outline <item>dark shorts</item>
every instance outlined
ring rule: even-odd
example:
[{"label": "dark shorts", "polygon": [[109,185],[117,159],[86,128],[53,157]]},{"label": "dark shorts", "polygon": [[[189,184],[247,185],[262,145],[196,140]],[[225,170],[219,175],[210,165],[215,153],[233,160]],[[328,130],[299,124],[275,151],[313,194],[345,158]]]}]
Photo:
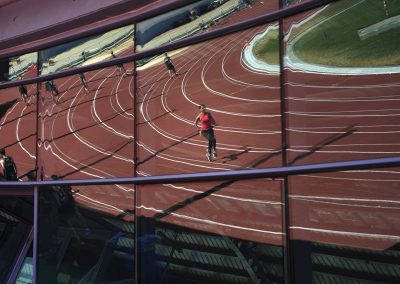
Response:
[{"label": "dark shorts", "polygon": [[164,63],[166,64],[167,68],[171,70],[174,69],[174,65],[171,63],[169,62]]}]

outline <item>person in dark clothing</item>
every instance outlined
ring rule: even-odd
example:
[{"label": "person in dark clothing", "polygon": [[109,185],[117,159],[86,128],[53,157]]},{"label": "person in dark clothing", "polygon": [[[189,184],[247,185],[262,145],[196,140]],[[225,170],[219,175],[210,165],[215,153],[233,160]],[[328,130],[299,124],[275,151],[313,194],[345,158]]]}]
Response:
[{"label": "person in dark clothing", "polygon": [[0,151],[0,164],[3,170],[3,175],[6,181],[16,181],[18,180],[17,173],[17,169],[15,164],[11,156],[7,156],[4,148],[1,148]]},{"label": "person in dark clothing", "polygon": [[25,104],[29,103],[28,102],[28,95],[27,88],[24,84],[20,84],[22,85],[19,85],[19,92]]},{"label": "person in dark clothing", "polygon": [[50,92],[52,94],[53,98],[53,102],[56,104],[58,104],[59,96],[59,92],[53,80],[49,80],[51,81],[46,81],[45,85],[46,91]]},{"label": "person in dark clothing", "polygon": [[80,78],[80,79],[84,88],[87,93],[89,92],[89,90],[88,83],[84,74],[85,73],[81,73],[79,74]]},{"label": "person in dark clothing", "polygon": [[[125,77],[125,76],[127,72],[124,66],[122,65],[124,64],[118,64],[117,67],[119,68],[121,76]],[[113,52],[112,50],[111,53],[112,58],[117,58],[117,57]]]},{"label": "person in dark clothing", "polygon": [[86,59],[86,55],[85,51],[82,51],[81,53],[83,61],[86,61],[87,57]]},{"label": "person in dark clothing", "polygon": [[176,71],[175,67],[171,59],[168,55],[167,53],[163,54],[165,55],[164,59],[164,63],[166,66],[169,72],[170,78],[177,77],[178,77],[178,75]]}]

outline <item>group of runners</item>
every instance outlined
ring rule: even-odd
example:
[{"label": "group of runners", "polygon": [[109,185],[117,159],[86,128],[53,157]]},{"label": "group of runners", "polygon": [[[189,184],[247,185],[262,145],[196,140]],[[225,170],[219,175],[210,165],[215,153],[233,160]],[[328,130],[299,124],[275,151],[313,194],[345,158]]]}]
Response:
[{"label": "group of runners", "polygon": [[[209,162],[217,158],[216,144],[216,140],[213,129],[216,124],[215,120],[204,104],[200,104],[198,107],[200,111],[196,118],[194,122],[195,126],[198,127],[199,133],[202,136],[208,141],[208,147],[206,152],[206,156]],[[45,81],[45,87],[46,91],[52,94],[54,104],[58,104],[60,92],[59,91],[53,80]],[[169,73],[170,78],[176,78],[179,76],[174,65],[170,56],[166,52],[164,55],[164,63]],[[19,91],[22,97],[24,102],[27,103],[28,98],[28,94],[26,86],[22,84],[23,85],[19,85]],[[87,93],[89,92],[89,85],[84,73],[79,73],[79,77],[84,88]],[[123,65],[124,64],[117,64],[118,67],[122,76],[126,76],[127,72]],[[116,55],[111,50],[111,57],[116,59]]]},{"label": "group of runners", "polygon": [[[206,157],[208,161],[212,161],[217,158],[216,140],[214,132],[214,127],[216,126],[216,122],[210,111],[209,112],[204,104],[200,104],[198,107],[200,112],[195,119],[194,124],[198,129],[200,136],[204,137],[208,141],[208,145],[206,153]],[[166,52],[164,55],[164,63],[166,66],[169,73],[170,78],[176,78],[179,76],[171,59]]]}]

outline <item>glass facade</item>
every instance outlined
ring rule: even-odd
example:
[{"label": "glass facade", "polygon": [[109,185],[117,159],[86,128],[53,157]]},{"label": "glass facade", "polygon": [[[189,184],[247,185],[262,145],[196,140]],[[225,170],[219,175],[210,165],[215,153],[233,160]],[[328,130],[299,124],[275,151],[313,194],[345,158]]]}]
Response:
[{"label": "glass facade", "polygon": [[[0,180],[0,283],[140,283],[153,284],[248,283],[400,283],[400,212],[400,160],[389,168],[381,161],[388,158],[399,158],[399,61],[400,1],[352,1],[202,0],[137,21],[133,19],[130,25],[61,44],[27,54],[0,59]],[[372,166],[362,166],[361,161],[374,158]]]},{"label": "glass facade", "polygon": [[[107,283],[115,281],[124,281],[132,283],[134,279],[134,250],[133,195],[133,190],[119,186],[82,186],[72,187],[65,185],[58,185],[40,188],[39,195],[38,267],[38,283],[75,283],[80,281],[84,283]],[[115,199],[116,195],[121,195],[120,200]],[[109,194],[113,191],[117,192],[114,196]]]},{"label": "glass facade", "polygon": [[[138,186],[137,190],[138,238],[138,250],[141,262],[140,277],[141,283],[193,283],[200,280],[204,283],[254,283],[259,280],[283,282],[283,252],[284,230],[282,222],[283,211],[282,194],[282,180],[225,181]],[[252,263],[247,262],[252,259]]]}]

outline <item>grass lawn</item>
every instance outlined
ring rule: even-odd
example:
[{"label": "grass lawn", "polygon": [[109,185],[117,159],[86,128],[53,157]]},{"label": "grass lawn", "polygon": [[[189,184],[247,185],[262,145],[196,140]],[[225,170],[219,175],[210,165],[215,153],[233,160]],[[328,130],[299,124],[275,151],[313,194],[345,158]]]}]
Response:
[{"label": "grass lawn", "polygon": [[[331,11],[337,6],[337,12],[333,14],[334,16],[318,25],[311,28],[303,33],[298,41],[293,45],[293,51],[298,58],[306,62],[330,66],[353,67],[382,66],[393,66],[400,65],[400,27],[396,27],[363,40],[359,38],[357,31],[384,20],[390,17],[396,16],[400,14],[400,0],[389,0],[387,7],[389,16],[387,16],[384,9],[382,0],[365,0],[347,10],[343,9],[342,1],[332,4]],[[260,59],[265,61],[270,64],[277,64],[278,53],[277,30],[274,35],[267,34],[255,47],[254,54]],[[354,5],[358,1],[349,1]]]},{"label": "grass lawn", "polygon": [[279,64],[279,51],[278,32],[278,28],[270,30],[270,31],[262,38],[256,43],[253,49],[253,52],[256,57],[257,58],[269,64]]}]

